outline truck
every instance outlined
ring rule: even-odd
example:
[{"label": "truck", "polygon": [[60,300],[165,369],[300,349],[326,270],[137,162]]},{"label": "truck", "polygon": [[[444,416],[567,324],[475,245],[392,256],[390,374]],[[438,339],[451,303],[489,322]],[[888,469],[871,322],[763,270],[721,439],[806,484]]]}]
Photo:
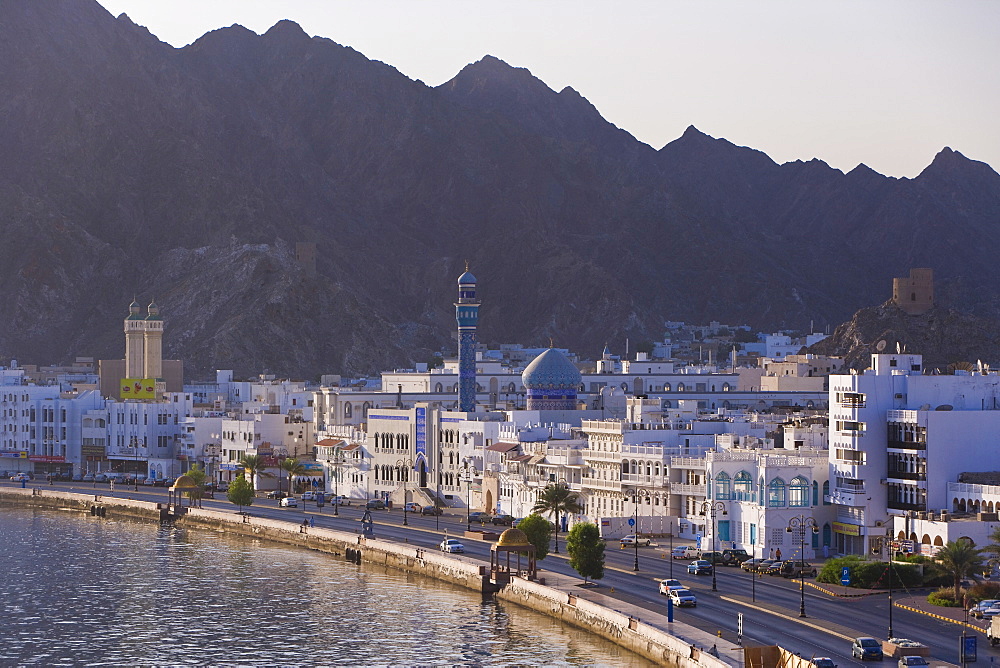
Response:
[{"label": "truck", "polygon": [[1000,642],[1000,617],[995,616],[991,618],[990,623],[986,630],[986,635],[989,640],[991,646],[997,646]]}]

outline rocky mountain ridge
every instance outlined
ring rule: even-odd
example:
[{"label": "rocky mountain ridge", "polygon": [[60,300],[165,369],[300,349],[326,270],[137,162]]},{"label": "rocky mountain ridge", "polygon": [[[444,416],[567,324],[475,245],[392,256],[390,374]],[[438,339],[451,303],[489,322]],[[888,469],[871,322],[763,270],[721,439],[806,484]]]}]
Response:
[{"label": "rocky mountain ridge", "polygon": [[[433,89],[328,38],[311,38],[292,22],[282,21],[260,36],[238,26],[214,31],[176,50],[124,17],[114,18],[93,0],[40,0],[0,5],[0,232],[7,243],[0,245],[0,357],[47,364],[79,355],[122,357],[121,321],[133,296],[157,301],[166,320],[165,355],[186,360],[189,375],[203,375],[215,367],[314,378],[324,372],[363,373],[423,360],[434,350],[453,351],[455,280],[467,259],[481,283],[480,341],[540,345],[550,340],[595,357],[606,343],[661,339],[664,320],[745,322],[762,330],[838,323],[885,291],[912,266],[934,267],[940,300],[988,317],[1000,313],[999,270],[989,250],[1000,214],[1000,177],[988,166],[945,148],[916,179],[892,179],[861,166],[845,174],[816,160],[778,165],[765,154],[690,129],[657,151],[604,120],[591,104],[570,87],[556,93],[528,72],[487,56]],[[296,241],[317,244],[316,272],[304,270],[292,257]]]}]

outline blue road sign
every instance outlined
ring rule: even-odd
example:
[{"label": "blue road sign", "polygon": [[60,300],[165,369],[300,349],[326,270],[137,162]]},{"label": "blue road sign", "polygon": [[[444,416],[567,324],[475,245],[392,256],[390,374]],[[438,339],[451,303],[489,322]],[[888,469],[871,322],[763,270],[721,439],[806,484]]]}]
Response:
[{"label": "blue road sign", "polygon": [[849,586],[851,582],[850,573],[850,567],[843,567],[841,577],[841,584],[845,586]]},{"label": "blue road sign", "polygon": [[630,527],[634,527],[636,523],[634,518],[629,518],[628,520],[628,524]]},{"label": "blue road sign", "polygon": [[963,643],[962,644],[961,661],[964,663],[972,663],[977,661],[977,636],[963,636],[962,639]]}]

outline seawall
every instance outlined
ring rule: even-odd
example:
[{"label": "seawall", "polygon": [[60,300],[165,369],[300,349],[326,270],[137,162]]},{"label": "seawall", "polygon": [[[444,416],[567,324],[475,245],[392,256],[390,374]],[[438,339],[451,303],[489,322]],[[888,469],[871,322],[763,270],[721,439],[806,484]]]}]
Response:
[{"label": "seawall", "polygon": [[[686,624],[667,621],[666,616],[638,606],[633,606],[603,594],[606,588],[581,587],[581,579],[544,572],[545,584],[515,577],[498,591],[491,583],[488,566],[470,557],[448,555],[432,549],[320,527],[308,527],[286,521],[196,508],[184,508],[175,515],[163,504],[102,495],[79,494],[44,488],[0,488],[0,505],[66,510],[114,518],[130,518],[153,522],[169,519],[177,525],[219,531],[309,548],[359,563],[366,562],[432,577],[482,593],[494,592],[497,598],[530,608],[596,634],[663,666],[718,668],[743,665],[741,648]],[[715,646],[720,659],[704,651]]]}]

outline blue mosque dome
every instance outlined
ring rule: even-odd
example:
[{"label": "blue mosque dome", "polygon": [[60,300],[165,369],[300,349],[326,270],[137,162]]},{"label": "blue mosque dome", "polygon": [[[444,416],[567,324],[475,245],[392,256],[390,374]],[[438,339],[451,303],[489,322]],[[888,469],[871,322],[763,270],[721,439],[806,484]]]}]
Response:
[{"label": "blue mosque dome", "polygon": [[476,278],[470,271],[466,270],[458,279],[458,285],[476,284],[477,280]]},{"label": "blue mosque dome", "polygon": [[525,369],[522,374],[522,382],[527,389],[571,389],[575,393],[581,381],[581,373],[560,351],[550,348],[536,357]]}]

